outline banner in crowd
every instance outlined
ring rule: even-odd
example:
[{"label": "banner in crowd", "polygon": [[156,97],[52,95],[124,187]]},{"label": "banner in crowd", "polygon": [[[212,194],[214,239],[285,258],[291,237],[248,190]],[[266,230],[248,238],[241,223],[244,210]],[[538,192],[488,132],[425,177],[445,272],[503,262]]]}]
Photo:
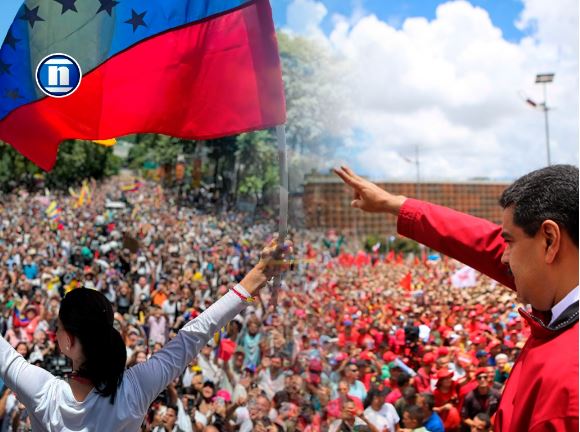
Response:
[{"label": "banner in crowd", "polygon": [[456,271],[451,277],[451,281],[453,286],[458,288],[462,288],[471,287],[475,286],[477,282],[477,276],[476,271],[472,268],[467,266],[463,266],[463,267]]},{"label": "banner in crowd", "polygon": [[55,162],[59,143],[65,139],[104,140],[133,133],[152,132],[194,139],[209,139],[284,124],[286,115],[282,80],[274,26],[268,0],[163,0],[132,0],[92,2],[42,2],[28,0],[20,7],[0,50],[0,137],[45,170],[51,169]]}]

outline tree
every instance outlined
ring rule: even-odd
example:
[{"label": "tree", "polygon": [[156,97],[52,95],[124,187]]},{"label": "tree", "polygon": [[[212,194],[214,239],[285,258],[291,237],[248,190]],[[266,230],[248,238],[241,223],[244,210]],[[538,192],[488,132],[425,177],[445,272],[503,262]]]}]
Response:
[{"label": "tree", "polygon": [[237,142],[238,148],[236,153],[237,163],[236,175],[237,191],[242,195],[251,196],[256,200],[257,206],[262,206],[264,198],[271,189],[278,184],[279,175],[278,168],[277,149],[271,132],[267,130],[241,134],[237,138]]},{"label": "tree", "polygon": [[60,145],[56,163],[53,169],[45,175],[46,186],[54,188],[65,189],[73,185],[80,184],[83,179],[92,178],[99,180],[117,173],[121,165],[120,159],[113,154],[113,149],[109,147],[104,147],[96,144],[91,141],[77,140],[69,140],[64,142]]},{"label": "tree", "polygon": [[[46,187],[64,189],[81,183],[83,179],[89,178],[100,179],[117,173],[122,162],[113,153],[112,148],[101,146],[90,141],[76,140],[69,140],[60,144],[54,169],[43,176]],[[5,191],[9,191],[18,186],[22,186],[32,189],[36,184],[34,175],[43,171],[6,143],[0,142],[0,188]]]},{"label": "tree", "polygon": [[213,161],[214,165],[213,179],[213,183],[217,189],[218,187],[218,180],[221,179],[221,185],[222,195],[229,195],[232,185],[234,174],[235,157],[238,145],[236,136],[230,136],[206,141],[206,144],[209,149],[208,157]]},{"label": "tree", "polygon": [[326,49],[322,47],[312,40],[301,37],[295,37],[282,32],[277,33],[285,90],[287,114],[287,140],[291,149],[302,154],[316,154],[322,157],[334,150],[326,145],[347,127],[347,114],[345,102],[348,98],[348,91],[346,66]]}]

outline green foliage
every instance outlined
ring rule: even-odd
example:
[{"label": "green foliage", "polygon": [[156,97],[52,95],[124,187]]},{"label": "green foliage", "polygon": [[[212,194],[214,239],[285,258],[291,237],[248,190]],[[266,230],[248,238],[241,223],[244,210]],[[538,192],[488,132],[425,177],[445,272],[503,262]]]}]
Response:
[{"label": "green foliage", "polygon": [[126,163],[129,168],[133,169],[138,170],[142,168],[146,162],[153,161],[155,160],[154,151],[150,146],[144,143],[135,143],[129,150]]},{"label": "green foliage", "polygon": [[407,254],[412,253],[416,255],[420,255],[420,247],[418,243],[410,239],[402,237],[397,237],[394,241],[390,242],[387,237],[372,234],[367,236],[364,241],[364,250],[371,253],[373,246],[380,242],[379,253],[385,253],[391,250],[397,253]]},{"label": "green foliage", "polygon": [[370,252],[371,252],[373,247],[378,243],[380,242],[379,253],[385,253],[387,250],[387,242],[385,238],[377,235],[371,235],[367,236],[364,242],[364,247],[365,251]]},{"label": "green foliage", "polygon": [[209,151],[208,156],[214,165],[213,176],[213,183],[217,186],[219,182],[218,179],[221,179],[221,188],[224,193],[228,194],[233,182],[236,153],[238,146],[236,136],[231,136],[218,139],[209,140],[205,143]]},{"label": "green foliage", "polygon": [[275,141],[270,131],[259,131],[255,132],[242,134],[237,137],[237,150],[236,155],[238,162],[237,180],[239,194],[253,196],[259,204],[269,190],[278,184],[279,178],[277,152]]},{"label": "green foliage", "polygon": [[72,185],[76,185],[86,178],[92,178],[100,180],[106,177],[117,173],[122,162],[113,154],[113,148],[101,146],[90,141],[76,140],[70,140],[64,142],[60,145],[56,164],[52,171],[46,174],[46,184],[48,187],[65,189]]},{"label": "green foliage", "polygon": [[9,190],[17,184],[26,181],[26,177],[29,172],[27,168],[30,167],[30,176],[35,173],[41,171],[6,143],[0,141],[0,183],[2,190]]},{"label": "green foliage", "polygon": [[[64,189],[81,183],[82,179],[89,178],[100,179],[117,173],[121,165],[120,159],[115,156],[111,148],[98,145],[90,141],[74,140],[64,141],[60,146],[56,163],[52,171],[44,174],[44,182],[47,187]],[[32,188],[36,185],[34,174],[40,174],[41,170],[6,143],[0,142],[0,189],[7,191],[20,186]]]},{"label": "green foliage", "polygon": [[348,87],[346,82],[348,74],[346,68],[340,60],[330,55],[329,51],[318,45],[314,41],[301,37],[294,37],[279,31],[277,35],[286,97],[287,117],[287,140],[290,148],[301,153],[315,154],[322,156],[332,152],[332,148],[328,146],[329,138],[337,134],[347,126],[347,120],[346,107],[344,102],[347,98]]},{"label": "green foliage", "polygon": [[127,158],[127,164],[130,169],[141,170],[146,162],[154,162],[160,165],[175,165],[178,155],[183,154],[186,141],[170,136],[159,134],[138,134],[134,136],[134,144],[129,151]]},{"label": "green foliage", "polygon": [[402,237],[398,237],[391,243],[391,247],[396,253],[401,252],[404,254],[413,253],[417,256],[420,252],[420,247],[418,243],[410,239]]}]

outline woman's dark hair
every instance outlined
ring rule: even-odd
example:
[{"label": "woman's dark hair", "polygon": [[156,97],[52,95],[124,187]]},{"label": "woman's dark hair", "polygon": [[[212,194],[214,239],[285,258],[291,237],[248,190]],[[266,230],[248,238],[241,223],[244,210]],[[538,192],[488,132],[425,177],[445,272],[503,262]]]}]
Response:
[{"label": "woman's dark hair", "polygon": [[28,359],[31,353],[31,351],[29,348],[27,343],[22,341],[21,341],[16,344],[15,349],[17,350],[20,345],[24,345],[26,349],[26,353],[23,357],[26,359]]},{"label": "woman's dark hair", "polygon": [[381,398],[383,402],[384,403],[387,392],[383,389],[375,388],[371,388],[367,394],[367,395],[364,401],[364,407],[365,409],[369,407],[372,403],[374,398],[377,397]]},{"label": "woman's dark hair", "polygon": [[578,197],[579,175],[578,168],[571,165],[555,165],[534,171],[518,179],[504,191],[499,201],[502,208],[513,207],[513,219],[515,224],[523,229],[528,236],[534,236],[544,221],[549,219],[554,221],[567,232],[574,244],[578,247],[578,218],[579,202]]},{"label": "woman's dark hair", "polygon": [[60,306],[59,317],[64,329],[80,340],[85,360],[76,373],[80,376],[89,379],[95,387],[96,392],[105,397],[110,397],[110,403],[114,403],[117,390],[122,380],[127,358],[126,347],[120,334],[113,326],[113,310],[111,304],[104,295],[97,291],[86,288],[79,288],[71,291],[65,296]]},{"label": "woman's dark hair", "polygon": [[274,407],[279,408],[283,402],[290,402],[290,397],[289,393],[285,390],[281,390],[281,391],[276,392],[273,398]]}]

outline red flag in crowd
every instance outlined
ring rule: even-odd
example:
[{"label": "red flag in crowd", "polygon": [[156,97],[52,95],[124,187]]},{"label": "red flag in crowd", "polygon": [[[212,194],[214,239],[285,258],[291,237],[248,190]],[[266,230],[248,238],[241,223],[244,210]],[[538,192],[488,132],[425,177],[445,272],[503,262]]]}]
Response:
[{"label": "red flag in crowd", "polygon": [[408,272],[401,280],[399,285],[407,291],[410,291],[411,289],[411,272]]},{"label": "red flag in crowd", "polygon": [[403,262],[403,257],[402,253],[398,253],[396,257],[396,263],[398,264],[402,264]]},{"label": "red flag in crowd", "polygon": [[355,262],[356,266],[360,268],[360,267],[364,265],[368,265],[370,262],[370,256],[364,252],[363,251],[359,251],[356,257]]},{"label": "red flag in crowd", "polygon": [[347,253],[341,253],[338,258],[338,261],[340,265],[344,267],[348,267],[352,265],[353,263],[353,256]]}]

